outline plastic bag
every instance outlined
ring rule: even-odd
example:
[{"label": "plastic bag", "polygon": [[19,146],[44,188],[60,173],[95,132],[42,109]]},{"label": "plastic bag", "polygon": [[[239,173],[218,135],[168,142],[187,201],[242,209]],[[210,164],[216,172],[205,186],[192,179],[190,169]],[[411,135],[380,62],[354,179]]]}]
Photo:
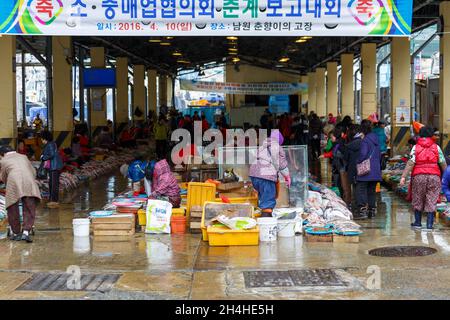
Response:
[{"label": "plastic bag", "polygon": [[170,225],[172,212],[172,205],[170,202],[158,200],[148,200],[147,204],[146,217],[146,226],[145,233],[156,234],[171,234],[171,229]]},{"label": "plastic bag", "polygon": [[256,227],[256,220],[246,217],[239,217],[229,218],[225,215],[221,215],[217,217],[218,221],[233,230],[246,230],[251,229]]}]

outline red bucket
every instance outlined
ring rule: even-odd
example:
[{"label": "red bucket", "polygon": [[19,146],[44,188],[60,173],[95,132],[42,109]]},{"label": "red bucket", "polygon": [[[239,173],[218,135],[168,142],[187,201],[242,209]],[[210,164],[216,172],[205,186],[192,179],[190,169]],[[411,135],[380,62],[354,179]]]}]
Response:
[{"label": "red bucket", "polygon": [[171,232],[174,234],[182,234],[186,233],[186,217],[184,216],[172,216],[171,219]]}]

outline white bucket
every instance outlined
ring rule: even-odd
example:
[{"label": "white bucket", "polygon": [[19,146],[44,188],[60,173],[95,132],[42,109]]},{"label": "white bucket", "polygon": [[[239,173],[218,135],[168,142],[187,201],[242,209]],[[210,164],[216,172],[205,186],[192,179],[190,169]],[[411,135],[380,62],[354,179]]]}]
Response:
[{"label": "white bucket", "polygon": [[295,230],[296,220],[294,219],[288,219],[282,220],[284,219],[279,219],[278,222],[278,236],[281,237],[294,237],[295,235]]},{"label": "white bucket", "polygon": [[73,251],[76,253],[86,253],[90,252],[90,238],[89,236],[81,237],[75,236],[73,242]]},{"label": "white bucket", "polygon": [[89,233],[90,219],[73,219],[73,232],[75,237],[85,237],[89,236]]},{"label": "white bucket", "polygon": [[277,240],[277,219],[275,218],[258,218],[257,221],[260,231],[259,238],[260,236],[260,241],[265,242],[272,242]]}]

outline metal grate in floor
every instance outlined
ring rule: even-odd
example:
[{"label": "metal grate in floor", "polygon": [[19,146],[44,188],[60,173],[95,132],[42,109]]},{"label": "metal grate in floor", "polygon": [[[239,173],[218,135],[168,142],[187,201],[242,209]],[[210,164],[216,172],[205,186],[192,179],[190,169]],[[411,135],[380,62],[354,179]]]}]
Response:
[{"label": "metal grate in floor", "polygon": [[385,247],[373,249],[369,251],[369,255],[383,257],[413,257],[426,256],[431,255],[437,252],[437,250],[433,248],[429,247],[419,246],[394,246],[390,247]]},{"label": "metal grate in floor", "polygon": [[17,290],[26,291],[93,291],[106,292],[111,290],[121,275],[119,274],[87,274],[81,275],[80,284],[79,288],[73,285],[68,284],[68,281],[73,279],[73,275],[66,273],[35,273],[29,280],[20,286]]},{"label": "metal grate in floor", "polygon": [[246,287],[249,288],[278,287],[298,287],[327,286],[331,287],[338,286],[348,286],[333,269],[305,269],[303,270],[277,271],[246,271],[243,273]]}]

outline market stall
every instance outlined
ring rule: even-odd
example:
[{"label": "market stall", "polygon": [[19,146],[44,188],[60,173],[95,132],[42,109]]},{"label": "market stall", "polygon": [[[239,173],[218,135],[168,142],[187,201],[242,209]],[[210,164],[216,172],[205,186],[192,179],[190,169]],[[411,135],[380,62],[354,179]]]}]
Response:
[{"label": "market stall", "polygon": [[[352,220],[352,215],[341,198],[332,190],[315,182],[308,182],[309,178],[305,146],[288,146],[284,148],[293,179],[291,188],[279,193],[276,207],[271,218],[260,218],[260,211],[258,207],[258,197],[248,176],[248,172],[251,161],[245,161],[241,164],[230,165],[225,161],[220,161],[219,167],[185,166],[175,169],[181,190],[182,199],[181,208],[173,208],[168,202],[157,200],[148,200],[145,194],[136,195],[130,190],[126,190],[105,206],[102,211],[91,213],[90,217],[94,236],[128,236],[140,231],[151,234],[189,233],[202,233],[202,239],[212,246],[247,245],[258,245],[260,241],[276,241],[278,237],[304,236],[306,241],[329,241],[357,243],[362,232],[360,226]],[[249,159],[257,148],[224,148],[218,152],[223,158],[228,154],[241,155]],[[217,171],[218,180],[202,174],[202,170]]]}]

